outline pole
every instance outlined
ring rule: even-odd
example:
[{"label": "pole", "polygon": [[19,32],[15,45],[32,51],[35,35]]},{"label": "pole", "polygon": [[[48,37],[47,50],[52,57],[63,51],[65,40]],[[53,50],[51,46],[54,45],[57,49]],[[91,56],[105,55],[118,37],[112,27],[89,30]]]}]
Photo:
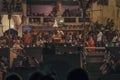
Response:
[{"label": "pole", "polygon": [[61,0],[57,0],[57,17],[61,18],[62,12],[62,1]]},{"label": "pole", "polygon": [[11,20],[10,22],[11,18],[11,14],[9,13],[8,12],[8,16],[9,24],[9,49],[10,47],[10,37],[11,39],[10,34],[10,30]]},{"label": "pole", "polygon": [[119,16],[120,12],[120,8],[118,7],[117,17],[119,18],[117,18],[118,20],[117,19],[118,27],[117,29],[120,30],[119,26],[120,28],[120,14]]},{"label": "pole", "polygon": [[8,43],[9,49],[11,47],[10,42],[10,37],[11,39],[10,35],[10,31],[11,21],[10,22],[11,18],[11,7],[12,3],[11,5],[11,0],[7,3],[9,3],[8,6],[8,14],[9,26],[9,34],[8,32],[9,38],[9,45]]},{"label": "pole", "polygon": [[[78,0],[79,6],[81,9],[82,7],[82,13],[83,25],[84,30],[83,33],[86,34],[85,24],[86,14],[86,1],[82,0]],[[83,61],[82,63],[83,59],[82,61],[82,55],[81,51],[79,51],[80,53],[80,65],[82,69],[83,67]],[[85,39],[86,37],[85,38],[86,35],[82,38]]]},{"label": "pole", "polygon": [[[84,33],[85,35],[86,33],[86,26],[85,28],[86,20],[86,1],[82,0],[82,5],[81,3],[83,10],[83,21]],[[84,39],[86,39],[86,34],[84,37]]]},{"label": "pole", "polygon": [[[79,2],[79,7],[82,8],[83,14],[82,18],[83,20],[83,24],[84,32],[83,30],[84,35],[83,39],[86,39],[87,38],[87,34],[86,23],[86,12],[87,10],[91,5],[93,1],[91,0],[78,0]],[[83,56],[81,56],[83,54],[80,54],[81,61],[80,64],[81,62],[81,64],[82,69],[84,65],[83,64]],[[93,17],[93,16],[92,15],[92,17]]]}]

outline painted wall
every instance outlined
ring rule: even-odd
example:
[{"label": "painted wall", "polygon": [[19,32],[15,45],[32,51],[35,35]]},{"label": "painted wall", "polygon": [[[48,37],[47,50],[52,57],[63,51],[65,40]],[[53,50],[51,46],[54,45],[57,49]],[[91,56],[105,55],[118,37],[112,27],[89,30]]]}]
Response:
[{"label": "painted wall", "polygon": [[[94,22],[98,20],[99,22],[104,24],[105,26],[107,18],[113,19],[115,23],[115,26],[114,26],[117,30],[119,28],[119,24],[118,26],[119,20],[118,22],[120,14],[120,10],[116,7],[116,0],[109,0],[109,4],[106,6],[107,5],[101,6],[103,5],[97,5],[97,2],[93,4],[93,13],[90,15],[94,18],[93,19]],[[94,11],[94,10],[98,10],[99,11]],[[101,10],[100,11],[100,9],[101,9]]]},{"label": "painted wall", "polygon": [[[33,13],[45,13],[43,14],[47,15],[52,11],[53,7],[56,7],[52,5],[32,5],[31,8],[32,6],[31,11]],[[73,9],[77,9],[79,7],[77,6],[67,6],[63,5],[62,7],[62,11],[63,13],[65,9],[71,9],[69,10]]]}]

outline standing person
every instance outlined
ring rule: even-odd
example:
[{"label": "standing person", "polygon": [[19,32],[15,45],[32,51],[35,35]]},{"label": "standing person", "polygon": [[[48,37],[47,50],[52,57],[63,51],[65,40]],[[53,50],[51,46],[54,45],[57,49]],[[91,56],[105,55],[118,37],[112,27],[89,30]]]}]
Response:
[{"label": "standing person", "polygon": [[104,34],[107,40],[108,46],[108,47],[112,46],[112,40],[114,36],[114,33],[112,29],[109,29],[109,30],[104,33],[106,34]]},{"label": "standing person", "polygon": [[24,42],[25,45],[30,45],[31,40],[31,36],[29,32],[27,31],[26,30],[24,36],[23,34]]},{"label": "standing person", "polygon": [[23,48],[22,49],[21,43],[19,39],[15,40],[15,41],[12,47],[14,53],[15,52],[18,56],[20,54]]},{"label": "standing person", "polygon": [[31,32],[32,39],[31,42],[32,45],[36,45],[37,38],[38,32],[34,30]]},{"label": "standing person", "polygon": [[32,64],[32,67],[38,67],[40,63],[35,57],[30,58],[32,59],[31,63],[32,62],[31,66]]},{"label": "standing person", "polygon": [[30,60],[30,58],[28,56],[24,58],[26,59],[23,60],[23,66],[27,68],[30,67],[31,67]]},{"label": "standing person", "polygon": [[93,52],[95,49],[95,43],[92,36],[89,36],[88,43],[87,48],[88,46],[88,51],[91,52]]},{"label": "standing person", "polygon": [[99,47],[103,46],[102,45],[103,34],[101,30],[99,29],[98,28],[97,40],[96,46]]}]

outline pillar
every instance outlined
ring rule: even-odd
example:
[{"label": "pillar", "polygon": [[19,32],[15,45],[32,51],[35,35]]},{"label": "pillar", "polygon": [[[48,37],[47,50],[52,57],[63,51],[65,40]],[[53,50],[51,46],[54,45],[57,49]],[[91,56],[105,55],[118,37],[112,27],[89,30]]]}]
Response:
[{"label": "pillar", "polygon": [[57,12],[59,18],[60,17],[62,16],[62,1],[61,0],[57,0],[57,6],[58,14]]},{"label": "pillar", "polygon": [[22,11],[23,15],[22,16],[22,20],[23,24],[27,24],[27,1],[25,0],[23,0],[22,4],[22,8],[23,12]]},{"label": "pillar", "polygon": [[18,29],[18,36],[22,37],[22,28],[24,24],[27,24],[27,0],[22,0],[22,13],[21,18],[22,22]]},{"label": "pillar", "polygon": [[1,15],[2,7],[2,0],[0,0],[0,13]]}]

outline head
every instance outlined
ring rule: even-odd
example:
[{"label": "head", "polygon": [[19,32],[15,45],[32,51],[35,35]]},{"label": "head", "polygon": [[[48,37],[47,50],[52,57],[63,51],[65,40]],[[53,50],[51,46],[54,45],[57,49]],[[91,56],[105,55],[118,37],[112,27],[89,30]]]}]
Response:
[{"label": "head", "polygon": [[44,76],[42,73],[38,72],[34,72],[30,77],[29,80],[41,80]]},{"label": "head", "polygon": [[51,75],[46,75],[45,78],[44,76],[42,80],[55,80],[55,78]]},{"label": "head", "polygon": [[11,74],[13,75],[9,75],[9,76],[4,79],[6,80],[22,80],[20,76],[16,74]]},{"label": "head", "polygon": [[79,69],[75,69],[68,73],[67,80],[89,80],[88,74],[87,73],[84,69],[78,68]]}]

